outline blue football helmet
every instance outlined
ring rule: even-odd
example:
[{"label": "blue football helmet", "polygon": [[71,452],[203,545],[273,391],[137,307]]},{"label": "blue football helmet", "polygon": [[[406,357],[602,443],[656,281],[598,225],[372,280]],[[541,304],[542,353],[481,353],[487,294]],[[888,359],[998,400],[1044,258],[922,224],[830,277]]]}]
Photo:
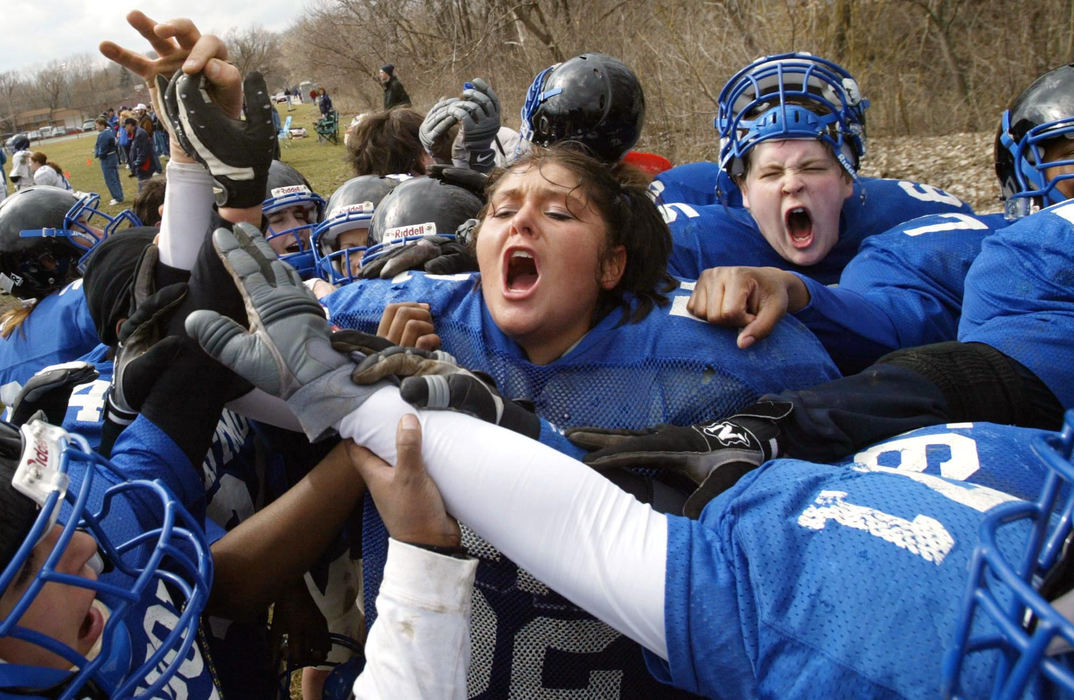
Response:
[{"label": "blue football helmet", "polygon": [[[325,200],[314,192],[308,182],[296,169],[275,159],[270,166],[267,183],[266,198],[261,206],[265,222],[265,238],[273,246],[273,239],[286,242],[281,248],[286,251],[279,254],[280,259],[288,263],[305,279],[315,275],[314,256],[310,241],[314,230],[324,217]],[[271,223],[272,214],[297,206],[302,206],[306,211],[306,223],[276,230]]]},{"label": "blue football helmet", "polygon": [[[1012,102],[1010,108],[1003,113],[995,142],[995,166],[1005,204],[1007,218],[1017,219],[1038,209],[1067,199],[1056,187],[1060,181],[1074,178],[1074,158],[1045,162],[1044,147],[1055,138],[1074,139],[1074,64],[1068,64],[1047,72],[1036,79]],[[1063,167],[1068,171],[1048,177],[1044,170],[1054,167]]]},{"label": "blue football helmet", "polygon": [[[1,592],[14,586],[22,593],[10,595],[12,608],[0,618],[0,639],[25,644],[0,663],[0,693],[58,698],[111,697],[161,698],[162,690],[182,667],[197,637],[199,619],[212,585],[212,560],[204,532],[171,493],[158,481],[128,480],[92,450],[84,439],[36,419],[20,427],[0,422],[0,536]],[[84,654],[63,641],[23,623],[41,611],[33,606],[45,586],[64,585],[74,601],[92,599],[77,634],[100,624],[100,634],[92,649]],[[146,612],[164,603],[174,606],[175,620],[166,631],[154,629],[160,643],[147,645]],[[80,562],[64,557],[76,534],[81,539],[90,534],[98,548],[78,575],[69,571]],[[50,551],[38,547],[58,526],[59,532]],[[153,523],[140,522],[136,513],[148,514]],[[40,665],[47,654],[54,661]],[[75,617],[83,612],[73,603]]]},{"label": "blue football helmet", "polygon": [[862,96],[857,82],[845,69],[830,61],[801,52],[767,56],[757,60],[736,73],[724,86],[718,98],[718,114],[714,122],[721,140],[720,164],[735,178],[744,173],[744,158],[751,148],[766,140],[818,139],[830,145],[837,160],[851,176],[856,176],[858,165],[866,150],[864,113],[869,103]]},{"label": "blue football helmet", "polygon": [[645,110],[644,94],[640,83],[633,71],[616,58],[601,53],[586,53],[550,67],[537,74],[530,86],[521,113],[521,134],[524,141],[543,146],[564,141],[583,143],[598,159],[611,163],[618,162],[639,139],[644,122]]},{"label": "blue football helmet", "polygon": [[317,275],[334,285],[352,282],[356,277],[352,272],[352,255],[357,264],[368,245],[368,233],[362,245],[341,248],[339,244],[339,234],[356,229],[369,230],[375,208],[385,196],[400,182],[411,177],[407,175],[397,175],[382,177],[375,175],[362,175],[349,180],[339,187],[329,198],[324,219],[313,232],[312,245]]},{"label": "blue football helmet", "polygon": [[0,202],[0,289],[24,299],[44,297],[76,277],[95,246],[123,226],[141,226],[139,219],[128,209],[114,217],[99,209],[99,195],[91,193],[78,195],[71,191],[49,186],[34,186],[16,192]]},{"label": "blue football helmet", "polygon": [[1062,433],[1037,438],[1032,448],[1048,469],[1039,498],[1034,501],[1013,500],[993,508],[980,526],[981,540],[974,552],[970,578],[954,646],[944,660],[944,697],[962,697],[960,677],[971,654],[986,654],[996,669],[992,697],[1017,698],[1029,695],[1051,697],[1056,693],[1040,692],[1042,686],[1058,688],[1062,697],[1074,694],[1074,601],[1070,600],[1074,584],[1074,564],[1068,552],[1074,519],[1074,465],[1071,460],[1074,446],[1074,411],[1067,413]]}]

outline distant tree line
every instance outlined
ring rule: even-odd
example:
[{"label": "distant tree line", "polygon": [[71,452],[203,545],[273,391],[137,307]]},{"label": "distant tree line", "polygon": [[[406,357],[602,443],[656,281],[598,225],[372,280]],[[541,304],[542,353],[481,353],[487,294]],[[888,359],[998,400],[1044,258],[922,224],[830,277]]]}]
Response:
[{"label": "distant tree line", "polygon": [[[261,70],[273,92],[310,80],[326,88],[344,112],[377,109],[382,95],[375,73],[381,64],[392,62],[419,110],[429,107],[440,96],[461,92],[463,82],[478,75],[489,79],[501,97],[506,124],[518,127],[518,112],[533,74],[548,65],[589,50],[613,54],[634,68],[645,87],[648,109],[644,146],[677,161],[714,157],[717,149],[711,125],[721,85],[742,65],[762,55],[793,50],[809,51],[840,63],[858,78],[863,94],[871,100],[867,125],[873,135],[927,135],[995,129],[997,115],[1032,77],[1061,63],[1074,61],[1074,0],[662,0],[322,0],[306,7],[293,26],[279,35],[255,26],[225,32],[232,59],[242,70]],[[32,75],[0,73],[0,122],[22,109],[98,106],[132,80],[129,73],[80,56],[50,63]]]}]

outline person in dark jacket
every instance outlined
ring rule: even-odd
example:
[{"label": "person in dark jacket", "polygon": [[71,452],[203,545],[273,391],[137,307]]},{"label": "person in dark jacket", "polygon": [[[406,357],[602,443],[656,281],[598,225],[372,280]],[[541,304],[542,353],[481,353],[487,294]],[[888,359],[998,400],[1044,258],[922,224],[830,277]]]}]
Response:
[{"label": "person in dark jacket", "polygon": [[124,120],[124,129],[130,138],[129,167],[138,179],[138,189],[140,193],[155,171],[154,169],[152,147],[149,135],[146,130],[139,126],[137,120],[131,116]]},{"label": "person in dark jacket", "polygon": [[410,106],[411,102],[410,98],[401,82],[394,74],[394,64],[386,64],[380,68],[379,75],[380,80],[384,89],[384,109],[387,110],[397,106]]},{"label": "person in dark jacket", "polygon": [[319,109],[323,117],[329,117],[333,109],[333,104],[325,89],[323,87],[319,89]]}]

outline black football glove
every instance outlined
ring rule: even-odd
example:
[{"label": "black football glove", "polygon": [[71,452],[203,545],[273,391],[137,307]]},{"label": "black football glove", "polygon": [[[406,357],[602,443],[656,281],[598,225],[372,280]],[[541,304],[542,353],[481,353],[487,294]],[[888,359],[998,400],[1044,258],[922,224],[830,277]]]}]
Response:
[{"label": "black football glove", "polygon": [[260,204],[265,198],[268,170],[273,158],[277,132],[270,117],[272,109],[264,79],[259,72],[248,73],[243,83],[245,119],[234,119],[225,114],[221,108],[210,100],[207,91],[207,81],[202,73],[188,75],[179,70],[167,85],[163,101],[174,135],[185,152],[207,167],[220,189],[217,193],[217,205],[244,208]]},{"label": "black football glove", "polygon": [[[127,363],[122,372],[115,375],[111,389],[122,395],[133,415],[142,414],[170,437],[183,451],[194,465],[200,466],[208,449],[223,407],[229,401],[248,392],[250,384],[206,354],[192,338],[185,336],[167,336]],[[102,453],[105,447],[105,439],[102,433]],[[111,450],[113,437],[106,447]]]},{"label": "black football glove", "polygon": [[73,389],[77,386],[95,380],[99,375],[92,364],[80,360],[44,367],[34,374],[21,389],[12,406],[10,422],[16,425],[24,425],[38,410],[43,412],[45,421],[53,425],[62,425]]},{"label": "black football glove", "polygon": [[789,415],[793,405],[786,402],[761,401],[732,416],[709,423],[686,426],[660,425],[640,431],[621,431],[582,427],[567,430],[567,437],[574,443],[588,450],[595,450],[584,457],[583,461],[598,470],[617,468],[652,468],[683,475],[698,486],[685,503],[682,514],[696,519],[710,500],[732,486],[744,474],[779,454],[779,421]]}]

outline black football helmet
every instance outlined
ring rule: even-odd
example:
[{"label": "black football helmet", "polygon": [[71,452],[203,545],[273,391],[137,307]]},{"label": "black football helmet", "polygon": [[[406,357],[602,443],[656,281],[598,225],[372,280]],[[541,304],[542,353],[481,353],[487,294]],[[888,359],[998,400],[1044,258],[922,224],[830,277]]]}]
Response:
[{"label": "black football helmet", "polygon": [[49,186],[34,186],[17,192],[0,202],[0,289],[22,299],[40,299],[78,276],[80,263],[96,245],[122,225],[141,225],[129,210],[112,217],[97,208],[99,196],[94,194],[77,195],[71,191]]},{"label": "black football helmet", "polygon": [[469,219],[476,217],[483,205],[482,200],[471,191],[435,178],[420,176],[403,181],[384,197],[375,210],[370,228],[370,246],[361,262],[365,266],[388,251],[392,245],[415,241],[425,236],[453,237],[458,227]]},{"label": "black football helmet", "polygon": [[356,229],[369,230],[375,208],[388,193],[403,180],[409,179],[410,175],[402,175],[383,177],[370,174],[352,178],[339,187],[329,198],[324,219],[313,232],[312,245],[317,275],[334,284],[348,283],[354,279],[350,262],[353,255],[357,261],[368,246],[368,238],[364,245],[344,248],[339,247],[339,237],[341,233]]},{"label": "black football helmet", "polygon": [[638,141],[644,123],[645,105],[643,90],[634,72],[616,58],[601,53],[586,53],[548,68],[537,75],[530,86],[521,113],[523,139],[544,147],[560,141],[575,141],[585,145],[597,157],[607,162],[617,162]]},{"label": "black football helmet", "polygon": [[20,133],[13,137],[12,142],[12,149],[16,152],[29,149],[30,141],[27,135]]},{"label": "black football helmet", "polygon": [[[1050,205],[1066,199],[1056,186],[1062,180],[1074,178],[1073,159],[1045,162],[1043,148],[1046,143],[1057,138],[1074,139],[1074,64],[1067,64],[1054,69],[1038,77],[1016,98],[1002,116],[995,142],[995,165],[1008,218],[1019,218],[1038,208]],[[1049,178],[1044,172],[1047,168],[1064,166],[1069,172],[1056,174]]]},{"label": "black football helmet", "polygon": [[[262,212],[265,218],[266,240],[282,236],[293,236],[295,251],[280,255],[280,258],[296,269],[304,279],[314,275],[314,257],[310,243],[312,232],[323,216],[325,207],[325,200],[314,192],[311,186],[304,176],[290,165],[274,159],[270,165],[266,188],[266,198],[262,204]],[[304,225],[275,230],[267,223],[271,213],[295,206],[304,206],[307,210],[308,223]]]}]

